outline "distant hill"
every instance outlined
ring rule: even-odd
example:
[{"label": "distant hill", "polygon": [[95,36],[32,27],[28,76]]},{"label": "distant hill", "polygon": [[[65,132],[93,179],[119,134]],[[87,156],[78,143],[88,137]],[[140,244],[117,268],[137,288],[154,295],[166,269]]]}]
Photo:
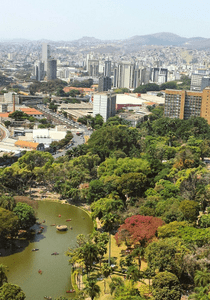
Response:
[{"label": "distant hill", "polygon": [[205,49],[210,48],[210,39],[201,37],[194,37],[190,38],[182,37],[178,35],[172,33],[166,32],[159,33],[144,35],[137,35],[127,39],[122,40],[103,40],[92,37],[85,36],[79,39],[70,41],[71,40],[65,41],[52,41],[45,39],[40,40],[36,41],[31,41],[24,39],[2,40],[0,42],[15,43],[25,43],[30,42],[35,43],[47,42],[50,44],[60,44],[67,43],[68,45],[72,45],[80,47],[88,47],[100,45],[101,49],[99,50],[102,51],[103,47],[106,49],[106,45],[113,47],[113,51],[116,51],[118,48],[123,47],[124,51],[134,51],[138,50],[140,46],[149,46],[154,45],[161,46],[183,46],[187,48]]}]

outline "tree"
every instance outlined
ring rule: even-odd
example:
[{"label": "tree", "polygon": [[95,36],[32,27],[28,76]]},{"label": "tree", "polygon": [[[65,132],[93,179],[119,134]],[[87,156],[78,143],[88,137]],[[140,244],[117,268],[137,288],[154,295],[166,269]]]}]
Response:
[{"label": "tree", "polygon": [[12,211],[14,208],[16,204],[15,205],[15,201],[13,197],[4,195],[1,195],[0,198],[0,207],[1,207],[8,210]]},{"label": "tree", "polygon": [[130,127],[123,125],[117,125],[115,126],[103,126],[99,129],[93,132],[88,142],[88,147],[91,152],[98,154],[102,161],[107,157],[113,152],[117,150],[121,150],[127,155],[134,155],[138,153],[140,149],[139,140],[140,136],[139,135],[138,129]]},{"label": "tree", "polygon": [[139,247],[135,247],[131,254],[133,257],[137,257],[138,258],[138,262],[139,272],[141,268],[141,255],[142,257],[144,253],[144,249]]},{"label": "tree", "polygon": [[110,289],[111,295],[115,292],[115,290],[121,286],[123,286],[123,280],[119,277],[111,277],[111,281],[109,285]]},{"label": "tree", "polygon": [[201,287],[201,286],[204,287],[208,285],[209,283],[210,285],[210,271],[209,273],[208,269],[205,269],[201,270],[197,270],[195,273],[194,282],[196,286]]},{"label": "tree", "polygon": [[100,295],[100,288],[97,284],[97,278],[96,280],[95,276],[89,276],[87,279],[86,283],[85,284],[85,289],[84,289],[86,293],[90,296],[91,300],[92,300],[98,295]]},{"label": "tree", "polygon": [[5,283],[7,283],[7,279],[6,272],[7,267],[2,264],[0,264],[0,287]]},{"label": "tree", "polygon": [[18,111],[18,110],[14,112],[9,114],[9,117],[13,119],[15,119],[15,121],[20,121],[26,119],[28,119],[28,115],[25,113],[21,111]]},{"label": "tree", "polygon": [[4,244],[7,240],[7,238],[12,238],[16,236],[19,228],[18,225],[18,218],[14,213],[2,208],[0,208],[0,240],[1,244]]},{"label": "tree", "polygon": [[200,227],[205,228],[210,227],[210,214],[206,215],[201,215],[198,222]]},{"label": "tree", "polygon": [[190,222],[194,222],[196,221],[199,214],[199,204],[196,202],[192,200],[183,200],[180,205],[179,208],[182,213],[183,213],[185,220]]},{"label": "tree", "polygon": [[20,228],[24,229],[28,229],[35,224],[36,220],[35,214],[33,208],[30,206],[28,204],[19,202],[16,206],[13,211],[17,216],[19,220]]},{"label": "tree", "polygon": [[144,191],[145,191],[147,180],[147,176],[142,173],[130,173],[126,174],[123,174],[118,181],[118,189],[121,194],[126,195],[129,197],[140,197],[142,196]]},{"label": "tree", "polygon": [[128,267],[127,276],[128,279],[132,281],[130,282],[137,282],[140,278],[141,275],[140,272],[136,266],[132,265]]},{"label": "tree", "polygon": [[1,287],[0,288],[0,300],[23,300],[27,297],[26,296],[22,290],[18,285],[7,283],[6,283]]},{"label": "tree", "polygon": [[[134,245],[138,244],[143,247],[144,247],[149,243],[150,243],[155,236],[156,236],[158,227],[162,226],[165,223],[159,218],[148,216],[135,215],[131,217],[130,217],[125,220],[124,224],[121,225],[116,234],[115,237],[117,244],[120,244],[123,240],[131,244],[129,245]],[[127,233],[125,236],[125,232]]]},{"label": "tree", "polygon": [[115,295],[114,299],[117,300],[142,300],[145,298],[141,296],[139,291],[135,286],[134,284],[129,281],[116,288]]},{"label": "tree", "polygon": [[101,198],[105,197],[105,193],[106,194],[104,189],[104,185],[101,180],[95,179],[97,180],[93,180],[89,183],[89,187],[87,197],[88,202],[91,203],[96,201],[100,199]]},{"label": "tree", "polygon": [[93,262],[97,262],[102,259],[103,255],[107,252],[106,246],[108,242],[107,235],[105,234],[100,235],[96,233],[87,237],[83,235],[79,235],[77,238],[77,247],[73,249],[69,248],[67,254],[70,258],[69,262],[73,265],[76,263],[84,263],[86,271],[89,274],[92,269],[93,265]]},{"label": "tree", "polygon": [[123,209],[123,205],[122,201],[118,199],[114,199],[110,197],[111,198],[102,198],[91,205],[92,214],[93,218],[99,218],[102,222],[105,231],[109,232],[109,257],[108,262],[110,266],[111,248],[111,230],[112,232],[114,226],[118,220],[119,218],[119,211]]},{"label": "tree", "polygon": [[179,281],[177,277],[173,274],[169,272],[160,272],[154,277],[152,282],[153,294],[155,300],[180,300],[181,298],[181,291]]},{"label": "tree", "polygon": [[197,300],[209,300],[210,298],[210,284],[204,287],[197,287],[194,289],[194,293],[188,297],[190,298],[188,299]]},{"label": "tree", "polygon": [[160,273],[161,272],[166,271],[173,273],[179,278],[181,278],[181,276],[184,271],[184,265],[183,260],[185,255],[189,253],[189,251],[182,240],[175,238],[170,238],[168,239],[167,239],[155,241],[149,244],[146,249],[146,254],[145,256],[147,260],[149,268],[151,268],[155,270],[158,269]]}]

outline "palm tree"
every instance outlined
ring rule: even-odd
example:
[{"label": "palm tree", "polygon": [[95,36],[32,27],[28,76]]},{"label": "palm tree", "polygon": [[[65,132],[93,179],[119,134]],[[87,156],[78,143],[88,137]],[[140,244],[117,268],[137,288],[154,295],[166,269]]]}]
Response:
[{"label": "palm tree", "polygon": [[[105,278],[109,278],[108,277],[112,271],[112,268],[106,263],[104,263],[102,267],[102,273]],[[104,278],[104,295],[106,292],[106,283]]]},{"label": "palm tree", "polygon": [[99,295],[100,295],[100,287],[96,284],[97,280],[96,280],[95,276],[91,276],[87,278],[87,281],[85,285],[85,289],[84,289],[87,293],[90,296],[91,300],[94,300],[95,297]]},{"label": "palm tree", "polygon": [[0,265],[0,287],[5,283],[7,283],[7,279],[6,272],[7,267],[5,265],[1,264]]},{"label": "palm tree", "polygon": [[210,285],[208,285],[204,287],[196,287],[193,294],[189,296],[189,299],[196,300],[209,300],[210,298]]},{"label": "palm tree", "polygon": [[141,266],[141,256],[143,256],[144,250],[143,248],[137,247],[139,248],[135,248],[132,252],[131,254],[133,257],[137,257],[138,258],[138,262],[139,270],[140,272]]},{"label": "palm tree", "polygon": [[127,273],[127,278],[131,280],[133,282],[137,282],[140,278],[141,274],[140,276],[140,272],[136,266],[132,265],[133,266],[129,266]]},{"label": "palm tree", "polygon": [[111,250],[111,231],[113,230],[114,224],[115,224],[117,219],[116,217],[117,216],[111,213],[107,213],[109,214],[104,215],[102,219],[105,230],[108,231],[109,235],[109,248],[108,265],[110,266]]},{"label": "palm tree", "polygon": [[206,268],[203,270],[197,270],[195,274],[194,281],[195,285],[199,287],[206,287],[210,282],[210,273]]},{"label": "palm tree", "polygon": [[119,277],[114,277],[110,279],[112,280],[110,284],[109,284],[111,295],[115,292],[115,290],[121,286],[122,286],[124,285],[123,280]]}]

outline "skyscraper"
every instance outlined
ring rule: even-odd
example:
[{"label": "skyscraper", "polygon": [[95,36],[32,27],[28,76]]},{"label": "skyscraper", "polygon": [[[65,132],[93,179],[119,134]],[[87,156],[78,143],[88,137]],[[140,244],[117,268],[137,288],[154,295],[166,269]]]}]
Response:
[{"label": "skyscraper", "polygon": [[44,63],[44,70],[46,73],[47,69],[47,62],[50,57],[50,47],[47,43],[43,43],[42,46],[42,60]]},{"label": "skyscraper", "polygon": [[[114,78],[114,84],[116,84],[116,87],[119,88],[132,88],[133,86],[133,80],[134,68],[134,64],[132,64],[129,62],[123,62],[118,64],[117,72],[116,73],[114,69],[114,76],[116,76],[116,78]],[[115,88],[115,85],[114,86]]]},{"label": "skyscraper", "polygon": [[110,90],[111,88],[112,80],[111,82],[111,77],[105,76],[101,76],[100,78],[99,76],[99,81],[98,90],[99,92],[106,91]]},{"label": "skyscraper", "polygon": [[104,74],[105,77],[110,77],[111,75],[111,61],[107,60],[109,61],[105,61],[105,65]]},{"label": "skyscraper", "polygon": [[43,80],[45,75],[44,68],[44,63],[40,61],[36,61],[34,65],[34,72],[35,80],[39,81]]},{"label": "skyscraper", "polygon": [[52,59],[48,59],[47,64],[47,80],[53,80],[57,78],[57,61]]}]

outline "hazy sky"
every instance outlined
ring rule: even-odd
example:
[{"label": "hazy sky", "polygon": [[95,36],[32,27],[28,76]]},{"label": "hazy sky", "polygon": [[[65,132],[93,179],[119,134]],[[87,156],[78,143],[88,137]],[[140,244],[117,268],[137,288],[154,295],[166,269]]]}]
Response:
[{"label": "hazy sky", "polygon": [[184,37],[193,37],[200,36],[210,38],[210,20],[209,16],[210,4],[210,0],[160,0],[156,1],[152,0],[147,0],[143,1],[137,0],[88,0],[90,1],[78,0],[1,0],[0,33],[0,40],[4,39],[25,38],[33,40],[43,39],[58,40],[71,40],[80,38],[84,36],[89,36],[104,39],[122,39],[131,37],[135,35],[142,35],[163,32],[171,32]]}]

